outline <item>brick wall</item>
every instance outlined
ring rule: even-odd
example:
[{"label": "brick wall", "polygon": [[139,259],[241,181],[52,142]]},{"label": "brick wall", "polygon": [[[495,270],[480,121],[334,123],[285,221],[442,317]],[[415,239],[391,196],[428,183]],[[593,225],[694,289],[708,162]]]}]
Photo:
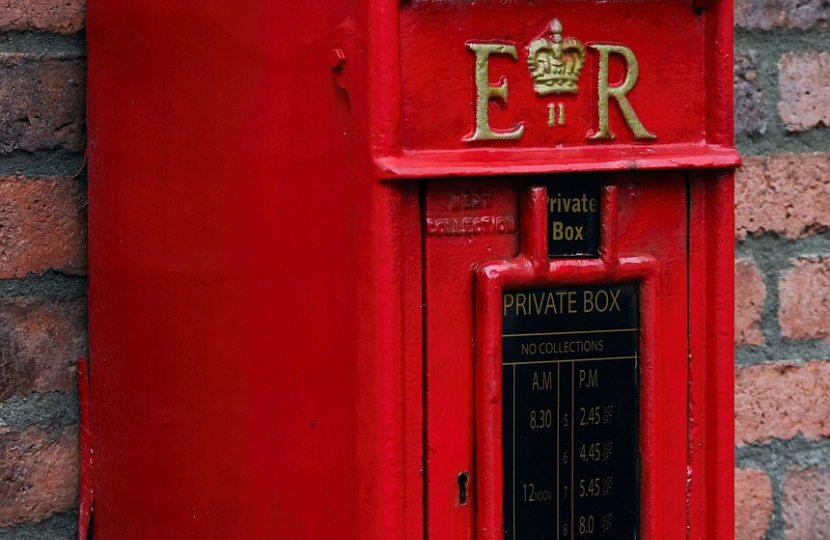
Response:
[{"label": "brick wall", "polygon": [[736,540],[830,540],[830,32],[827,25],[830,12],[829,0],[738,0],[736,6],[735,88],[736,141],[745,163],[736,178],[736,467]]},{"label": "brick wall", "polygon": [[[737,176],[736,340],[736,539],[830,539],[830,166],[830,33],[827,26],[829,0],[738,0],[736,7],[736,137],[746,163]],[[70,539],[76,534],[78,413],[74,361],[86,352],[85,178],[82,173],[84,141],[84,0],[22,0],[0,3],[0,133],[0,540],[37,538]]]},{"label": "brick wall", "polygon": [[0,539],[69,539],[77,536],[78,419],[76,357],[86,355],[86,237],[85,206],[86,184],[83,172],[85,81],[84,2],[80,0],[0,0],[0,212]]}]

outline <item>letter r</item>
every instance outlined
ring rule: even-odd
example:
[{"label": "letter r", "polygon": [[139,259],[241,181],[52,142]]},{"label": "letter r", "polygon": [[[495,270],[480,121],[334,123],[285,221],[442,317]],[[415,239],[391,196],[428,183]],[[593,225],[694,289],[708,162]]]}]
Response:
[{"label": "letter r", "polygon": [[[613,139],[614,135],[609,130],[609,117],[608,113],[609,97],[614,98],[617,102],[627,125],[634,135],[634,139],[652,140],[657,138],[645,129],[625,96],[634,87],[639,75],[639,67],[637,59],[631,50],[626,47],[617,45],[598,44],[589,46],[600,53],[598,79],[598,105],[599,127],[597,132],[589,140],[608,139]],[[625,58],[627,64],[625,80],[620,86],[612,87],[608,83],[609,57],[611,53],[619,54]]]}]

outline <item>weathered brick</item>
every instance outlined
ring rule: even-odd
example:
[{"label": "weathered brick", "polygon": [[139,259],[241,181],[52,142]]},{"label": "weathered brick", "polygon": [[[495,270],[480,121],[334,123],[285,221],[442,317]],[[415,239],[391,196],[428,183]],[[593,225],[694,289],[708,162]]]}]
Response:
[{"label": "weathered brick", "polygon": [[782,336],[789,339],[823,339],[830,342],[830,258],[814,256],[801,258],[794,260],[791,268],[783,273],[779,286],[779,320]]},{"label": "weathered brick", "polygon": [[18,150],[32,151],[46,149],[66,148],[81,151],[85,142],[85,71],[81,59],[59,58],[31,54],[5,53],[0,55],[0,102],[3,106],[0,110],[0,154]]},{"label": "weathered brick", "polygon": [[0,0],[0,31],[44,31],[68,34],[80,31],[84,27],[85,5],[84,0]]},{"label": "weathered brick", "polygon": [[761,234],[767,232],[782,234],[790,239],[830,229],[830,153],[807,153],[803,154],[783,154],[766,157],[747,157],[736,175],[736,229],[738,239],[744,239],[749,234]]},{"label": "weathered brick", "polygon": [[86,270],[86,222],[84,185],[73,178],[52,178],[30,179],[19,177],[0,178],[0,278],[19,276],[24,276],[28,273],[41,273],[50,269],[73,274],[83,274]]},{"label": "weathered brick", "polygon": [[769,30],[776,27],[797,28],[805,29],[815,25],[821,25],[825,24],[830,14],[830,3],[826,0],[735,0],[735,24],[741,28]]},{"label": "weathered brick", "polygon": [[29,298],[0,299],[0,402],[13,394],[24,395],[33,392],[65,392],[74,390],[77,384],[76,361],[79,356],[86,356],[86,302],[82,299],[58,300],[38,300]]},{"label": "weathered brick", "polygon": [[734,64],[734,95],[735,129],[736,135],[752,135],[763,134],[766,130],[765,112],[766,106],[766,101],[763,94],[758,77],[756,52],[752,50],[747,50],[736,53]]},{"label": "weathered brick", "polygon": [[737,345],[761,345],[765,341],[760,329],[760,323],[766,295],[766,290],[760,273],[751,259],[741,259],[736,261],[735,272],[735,333]]},{"label": "weathered brick", "polygon": [[804,131],[822,125],[830,127],[830,53],[794,54],[784,55],[779,64],[779,87],[781,99],[778,107],[781,118],[789,131]]},{"label": "weathered brick", "polygon": [[783,486],[783,512],[785,540],[830,540],[830,469],[808,467],[806,468],[793,468],[785,474]]},{"label": "weathered brick", "polygon": [[769,525],[773,508],[772,489],[769,477],[763,471],[756,469],[739,469],[735,470],[735,540],[762,540]]},{"label": "weathered brick", "polygon": [[77,425],[58,432],[50,432],[38,427],[31,427],[21,431],[0,431],[0,514],[0,527],[23,522],[38,522],[53,514],[67,511],[76,506],[79,463]]},{"label": "weathered brick", "polygon": [[737,444],[769,441],[773,439],[790,439],[800,432],[806,439],[817,439],[830,437],[830,402],[827,398],[830,394],[830,363],[823,361],[813,361],[800,366],[783,362],[751,366],[738,369],[735,384],[735,435]]}]

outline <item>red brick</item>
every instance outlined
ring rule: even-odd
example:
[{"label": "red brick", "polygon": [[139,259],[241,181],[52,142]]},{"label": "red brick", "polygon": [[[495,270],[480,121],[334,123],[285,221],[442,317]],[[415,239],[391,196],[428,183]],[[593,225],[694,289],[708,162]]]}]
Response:
[{"label": "red brick", "polygon": [[822,339],[830,342],[830,259],[823,257],[807,257],[795,260],[788,271],[784,272],[779,287],[779,320],[782,336],[791,339]]},{"label": "red brick", "polygon": [[760,325],[766,294],[766,290],[760,273],[751,259],[741,259],[736,261],[735,274],[735,332],[737,345],[762,345],[765,341],[760,329]]},{"label": "red brick", "polygon": [[736,51],[734,62],[734,99],[735,135],[761,134],[766,131],[766,99],[763,92],[758,72],[758,56],[756,50],[746,50]]},{"label": "red brick", "polygon": [[735,25],[744,28],[769,30],[776,27],[797,28],[805,29],[814,25],[824,25],[827,21],[830,8],[825,0],[735,0]]},{"label": "red brick", "polygon": [[778,106],[780,116],[788,131],[804,131],[822,125],[830,127],[830,54],[813,52],[806,54],[785,54],[779,64],[779,88],[781,99]]},{"label": "red brick", "polygon": [[69,34],[80,31],[84,27],[85,5],[84,0],[0,0],[0,31],[43,31]]},{"label": "red brick", "polygon": [[79,356],[86,356],[86,302],[82,299],[44,301],[27,298],[0,299],[0,402],[13,394],[22,395],[34,392],[73,391],[77,386],[76,361]]},{"label": "red brick", "polygon": [[738,369],[736,376],[735,411],[735,432],[737,444],[764,442],[774,439],[790,439],[801,433],[806,439],[818,439],[830,437],[830,402],[827,398],[830,394],[830,363],[823,361],[813,361],[800,366],[782,362],[752,366]]},{"label": "red brick", "polygon": [[769,477],[762,470],[752,469],[739,469],[735,470],[735,540],[763,540],[770,522],[773,506],[772,489]]},{"label": "red brick", "polygon": [[793,468],[784,475],[782,511],[784,521],[784,536],[786,540],[830,540],[830,470],[823,468]]},{"label": "red brick", "polygon": [[28,273],[41,273],[50,269],[73,274],[82,274],[86,272],[86,232],[85,199],[83,184],[71,178],[53,178],[31,179],[12,177],[0,179],[0,278],[24,276]]},{"label": "red brick", "polygon": [[53,514],[69,511],[76,506],[79,463],[77,426],[73,426],[58,433],[52,433],[37,427],[30,427],[23,431],[12,431],[0,432],[0,515],[0,526],[7,526],[15,523],[40,521]]},{"label": "red brick", "polygon": [[48,149],[66,148],[79,151],[84,148],[85,140],[84,124],[85,106],[85,72],[82,60],[78,58],[59,58],[33,54],[5,53],[0,55],[0,102],[3,106],[0,110],[0,153],[7,153],[16,150],[30,151]]},{"label": "red brick", "polygon": [[783,154],[766,157],[747,157],[736,175],[736,223],[737,237],[742,240],[751,234],[774,233],[784,235],[790,239],[830,230],[830,153],[806,153],[802,154]]}]

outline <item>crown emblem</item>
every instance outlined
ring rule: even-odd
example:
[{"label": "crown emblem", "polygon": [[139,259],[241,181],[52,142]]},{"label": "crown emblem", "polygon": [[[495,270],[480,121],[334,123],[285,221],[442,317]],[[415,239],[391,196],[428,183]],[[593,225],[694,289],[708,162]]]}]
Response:
[{"label": "crown emblem", "polygon": [[527,62],[529,71],[534,82],[534,87],[536,94],[542,96],[551,94],[568,93],[578,93],[577,82],[585,60],[585,51],[583,46],[577,39],[570,37],[563,39],[562,33],[563,27],[558,19],[553,19],[550,28],[529,44],[527,48]]}]

